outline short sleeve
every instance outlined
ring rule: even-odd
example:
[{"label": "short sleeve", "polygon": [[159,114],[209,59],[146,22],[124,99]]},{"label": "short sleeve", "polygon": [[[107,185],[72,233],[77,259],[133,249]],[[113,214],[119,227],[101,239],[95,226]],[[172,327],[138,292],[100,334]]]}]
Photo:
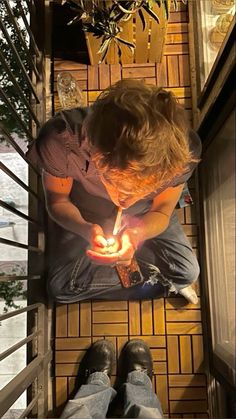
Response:
[{"label": "short sleeve", "polygon": [[[194,158],[199,159],[200,159],[201,154],[202,150],[202,146],[200,138],[196,132],[192,130],[190,130],[189,135],[189,144],[190,150]],[[178,176],[172,181],[170,186],[174,187],[183,184],[189,180],[198,164],[198,162],[194,163],[189,164],[189,170],[185,173],[182,175]]]},{"label": "short sleeve", "polygon": [[66,138],[69,133],[67,132],[66,125],[65,121],[59,116],[55,116],[46,122],[41,129],[37,138],[30,147],[27,153],[27,157],[40,171],[43,169],[53,176],[60,177],[67,177],[67,159],[67,143]]}]

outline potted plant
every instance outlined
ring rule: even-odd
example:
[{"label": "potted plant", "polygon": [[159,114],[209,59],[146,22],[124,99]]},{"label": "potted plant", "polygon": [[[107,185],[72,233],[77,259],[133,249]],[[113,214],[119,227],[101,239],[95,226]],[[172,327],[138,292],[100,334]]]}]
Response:
[{"label": "potted plant", "polygon": [[[136,62],[160,62],[162,57],[166,27],[169,15],[169,11],[171,0],[132,0],[128,1],[122,0],[62,0],[62,3],[68,3],[75,12],[75,17],[68,24],[75,24],[82,19],[82,26],[85,33],[91,65],[103,62],[111,64],[121,63],[122,64]],[[172,0],[175,10],[177,10],[177,0]],[[187,0],[181,0],[185,4]]]}]

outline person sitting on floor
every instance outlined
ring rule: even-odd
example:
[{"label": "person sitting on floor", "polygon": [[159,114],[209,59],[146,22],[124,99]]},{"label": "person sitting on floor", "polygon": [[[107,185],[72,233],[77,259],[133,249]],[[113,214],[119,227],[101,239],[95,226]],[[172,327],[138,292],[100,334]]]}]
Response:
[{"label": "person sitting on floor", "polygon": [[[153,363],[151,353],[149,347],[141,340],[136,339],[128,341],[121,352],[120,369],[120,390],[123,394],[124,406],[123,418],[152,418],[159,419],[163,417],[160,401],[152,388],[152,377]],[[86,419],[105,418],[108,410],[109,405],[115,397],[117,393],[115,389],[111,387],[110,380],[113,365],[115,361],[115,350],[113,344],[109,341],[101,340],[94,343],[89,350],[86,362],[87,381],[85,385],[82,385],[72,400],[69,400],[61,416],[62,419]]]},{"label": "person sitting on floor", "polygon": [[[88,299],[132,299],[155,298],[163,294],[163,285],[171,291],[181,294],[192,303],[197,303],[197,296],[191,285],[199,276],[199,268],[197,260],[178,220],[174,209],[180,197],[185,183],[192,174],[199,160],[201,151],[201,143],[197,134],[188,127],[184,110],[172,93],[157,87],[148,85],[141,81],[127,79],[120,81],[103,91],[91,107],[65,110],[57,114],[44,125],[28,153],[28,158],[42,170],[42,177],[48,213],[55,222],[50,236],[51,250],[49,258],[48,287],[50,295],[61,304]],[[145,283],[128,289],[122,288],[115,265],[129,265],[134,255],[140,267]],[[123,229],[120,235],[120,246],[113,253],[107,252],[107,234],[111,233],[118,207],[123,209]]]}]

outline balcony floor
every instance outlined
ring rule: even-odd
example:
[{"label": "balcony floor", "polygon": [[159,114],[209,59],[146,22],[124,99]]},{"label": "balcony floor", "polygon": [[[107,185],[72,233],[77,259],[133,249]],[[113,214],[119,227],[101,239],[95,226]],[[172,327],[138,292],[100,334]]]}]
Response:
[{"label": "balcony floor", "polygon": [[[104,338],[111,340],[116,348],[117,357],[122,346],[128,339],[138,337],[146,341],[150,346],[154,361],[154,373],[153,386],[159,397],[166,417],[175,418],[208,418],[207,409],[207,397],[206,380],[203,367],[203,347],[201,313],[201,306],[185,305],[184,299],[177,296],[147,301],[91,302],[56,306],[56,315],[55,362],[56,407],[60,408],[74,390],[79,363],[89,345],[96,340]],[[75,76],[84,92],[85,101],[89,105],[94,101],[100,91],[112,83],[122,78],[145,78],[146,82],[162,86],[173,91],[185,107],[191,121],[191,94],[189,70],[189,61],[187,15],[183,5],[180,12],[172,12],[168,26],[164,56],[161,64],[138,64],[114,65],[87,66],[70,61],[55,61],[55,81],[58,71],[68,70]],[[194,206],[178,210],[178,216],[196,252],[197,252],[197,229]],[[55,111],[59,110],[59,103],[55,86]],[[193,178],[189,184],[191,192],[194,198],[194,183]],[[112,382],[114,382],[116,371],[113,371]],[[196,287],[199,295],[199,283]]]}]

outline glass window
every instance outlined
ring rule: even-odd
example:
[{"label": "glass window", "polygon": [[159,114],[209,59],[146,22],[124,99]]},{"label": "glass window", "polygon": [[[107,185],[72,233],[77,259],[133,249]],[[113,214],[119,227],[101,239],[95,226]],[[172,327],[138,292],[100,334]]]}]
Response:
[{"label": "glass window", "polygon": [[235,371],[235,352],[236,348],[235,331],[235,214],[235,110],[227,119],[220,131],[207,150],[203,159],[201,166],[201,176],[203,188],[203,201],[205,230],[206,252],[206,262],[212,329],[213,352],[224,362],[230,372]]},{"label": "glass window", "polygon": [[199,29],[200,41],[199,45],[200,49],[200,55],[202,58],[202,63],[200,63],[200,69],[201,89],[203,88],[213,65],[216,59],[221,46],[228,32],[230,25],[234,18],[235,10],[235,0],[200,0],[199,6],[200,8],[200,16]]}]

